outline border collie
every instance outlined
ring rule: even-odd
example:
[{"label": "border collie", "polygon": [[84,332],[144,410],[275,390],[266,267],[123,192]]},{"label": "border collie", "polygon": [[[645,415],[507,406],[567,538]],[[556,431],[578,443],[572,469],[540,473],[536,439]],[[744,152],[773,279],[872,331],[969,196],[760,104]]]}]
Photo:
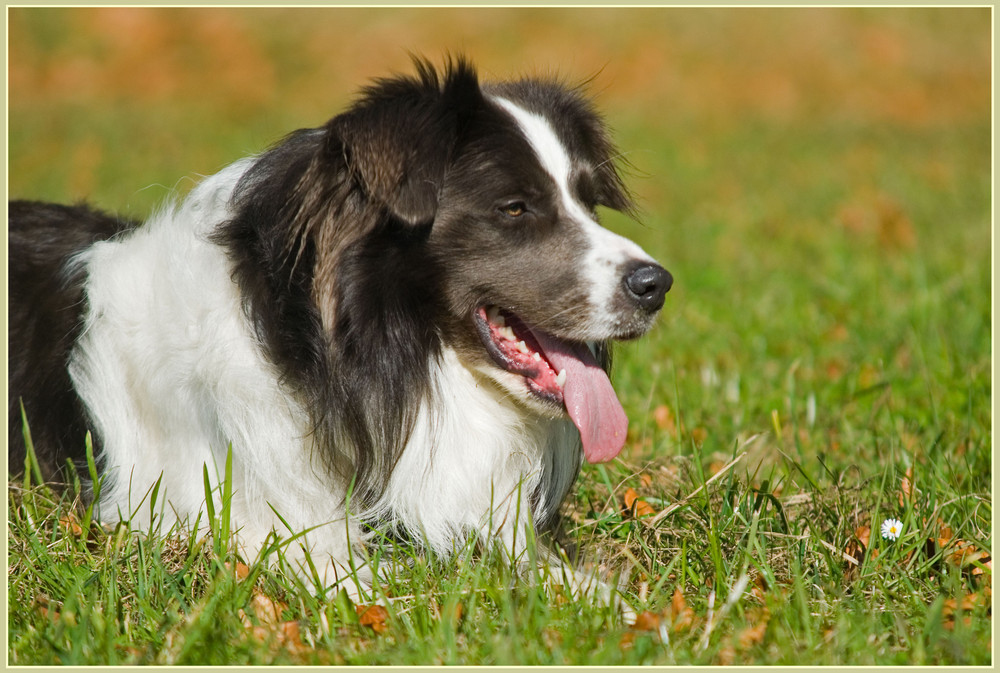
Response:
[{"label": "border collie", "polygon": [[69,461],[82,466],[86,431],[91,431],[102,480],[96,509],[102,521],[131,520],[136,527],[205,521],[205,465],[219,512],[223,469],[231,449],[231,516],[241,546],[253,554],[275,533],[286,537],[303,531],[286,554],[300,564],[308,551],[326,585],[343,581],[374,527],[392,530],[445,555],[474,535],[518,558],[532,532],[550,526],[584,459],[593,463],[614,459],[625,443],[627,420],[608,378],[608,340],[637,338],[651,327],[673,279],[638,246],[598,225],[597,206],[628,212],[632,208],[607,130],[580,90],[538,78],[481,85],[473,67],[461,57],[439,69],[417,59],[415,75],[376,80],[348,109],[320,128],[296,131],[267,152],[232,164],[141,225],[85,208],[16,201],[9,204],[9,471],[24,470],[23,408],[45,478],[58,478]]}]

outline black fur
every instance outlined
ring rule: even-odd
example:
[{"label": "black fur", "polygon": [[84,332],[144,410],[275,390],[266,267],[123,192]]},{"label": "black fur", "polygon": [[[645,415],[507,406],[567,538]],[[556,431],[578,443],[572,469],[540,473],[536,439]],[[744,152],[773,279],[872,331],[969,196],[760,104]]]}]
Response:
[{"label": "black fur", "polygon": [[64,206],[26,201],[13,201],[9,203],[8,256],[9,269],[8,348],[9,473],[16,476],[24,470],[25,451],[21,407],[23,403],[43,477],[50,480],[64,478],[67,458],[78,465],[83,462],[88,425],[85,410],[74,390],[67,371],[68,358],[78,333],[84,301],[82,269],[70,263],[71,258],[95,242],[108,239],[137,224],[81,206]]}]

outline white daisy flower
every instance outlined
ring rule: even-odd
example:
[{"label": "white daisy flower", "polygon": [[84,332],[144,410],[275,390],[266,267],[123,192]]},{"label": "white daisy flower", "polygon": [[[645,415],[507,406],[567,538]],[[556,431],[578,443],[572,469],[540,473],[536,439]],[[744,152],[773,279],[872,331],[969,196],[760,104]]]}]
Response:
[{"label": "white daisy flower", "polygon": [[900,536],[903,525],[901,521],[893,518],[889,518],[882,523],[881,530],[882,537],[885,539],[895,540]]}]

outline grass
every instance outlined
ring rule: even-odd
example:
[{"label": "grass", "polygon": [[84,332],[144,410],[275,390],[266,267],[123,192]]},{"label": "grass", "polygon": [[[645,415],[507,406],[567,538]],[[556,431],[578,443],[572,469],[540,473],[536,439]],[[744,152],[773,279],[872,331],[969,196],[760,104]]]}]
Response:
[{"label": "grass", "polygon": [[[586,468],[564,510],[563,536],[584,546],[591,561],[621,573],[641,619],[630,628],[611,610],[515,579],[501,560],[465,547],[450,561],[399,548],[395,553],[411,564],[384,589],[393,597],[385,612],[361,613],[342,596],[314,593],[288,573],[232,555],[225,509],[212,513],[214,536],[199,540],[173,530],[151,538],[90,522],[76,490],[58,493],[21,477],[8,488],[8,660],[10,664],[616,664],[975,665],[991,663],[992,439],[989,14],[978,10],[682,11],[622,13],[499,11],[488,14],[343,12],[335,32],[370,35],[434,55],[455,46],[432,41],[440,25],[462,27],[475,55],[497,72],[517,72],[526,62],[571,64],[570,74],[611,70],[598,78],[602,103],[633,168],[630,179],[646,211],[640,223],[607,214],[608,226],[639,241],[677,277],[660,323],[650,336],[617,349],[615,383],[631,421],[629,443],[620,461]],[[361,53],[323,61],[312,50],[329,47],[330,27],[309,13],[212,12],[193,25],[179,11],[127,15],[11,9],[10,186],[13,195],[71,201],[87,195],[97,204],[141,216],[165,195],[191,169],[207,173],[303,124],[318,123],[367,75],[405,67],[404,56]],[[174,45],[168,56],[136,74],[142,45]],[[878,526],[889,516],[904,523],[899,540],[882,539]],[[239,69],[246,63],[265,64],[260,84]],[[92,73],[79,87],[59,87],[75,73]],[[217,96],[205,84],[205,71],[219,81]],[[631,488],[639,503],[623,504]]]}]

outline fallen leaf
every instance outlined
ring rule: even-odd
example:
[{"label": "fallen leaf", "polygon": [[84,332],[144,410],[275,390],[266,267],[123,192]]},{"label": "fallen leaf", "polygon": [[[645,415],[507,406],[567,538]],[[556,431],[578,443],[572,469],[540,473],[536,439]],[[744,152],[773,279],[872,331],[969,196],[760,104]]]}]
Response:
[{"label": "fallen leaf", "polygon": [[237,581],[241,581],[247,578],[249,574],[249,567],[245,564],[241,562],[236,562],[235,565],[228,562],[224,563],[226,568],[233,571]]},{"label": "fallen leaf", "polygon": [[[846,555],[856,560],[859,566],[862,562],[867,549],[867,546],[870,540],[870,528],[867,526],[861,526],[856,529],[853,537],[849,539],[844,551]],[[848,561],[849,565],[849,569],[858,567]]]},{"label": "fallen leaf", "polygon": [[631,627],[633,630],[640,631],[657,631],[659,628],[661,619],[660,616],[649,611],[645,611],[637,615],[635,622]]},{"label": "fallen leaf", "polygon": [[869,526],[863,525],[855,529],[855,536],[862,546],[866,549],[869,547],[871,530]]},{"label": "fallen leaf", "polygon": [[619,641],[619,649],[626,650],[633,647],[636,634],[636,631],[632,630],[629,630],[624,633]]},{"label": "fallen leaf", "polygon": [[733,664],[736,655],[735,650],[731,644],[727,644],[719,650],[717,656],[719,665],[728,666]]},{"label": "fallen leaf", "polygon": [[913,495],[912,472],[912,467],[907,469],[905,476],[901,479],[900,490],[898,496],[898,500],[901,508],[906,506],[907,502],[912,500]]},{"label": "fallen leaf", "polygon": [[356,611],[359,617],[360,624],[371,628],[377,633],[383,633],[388,630],[388,626],[386,622],[388,618],[388,612],[383,606],[377,605],[364,606],[362,605],[356,605]]},{"label": "fallen leaf", "polygon": [[278,636],[279,641],[291,652],[295,653],[302,652],[310,648],[301,641],[300,626],[298,621],[285,621],[281,626]]},{"label": "fallen leaf", "polygon": [[976,592],[964,595],[960,601],[954,598],[950,598],[945,600],[942,611],[943,625],[946,630],[953,630],[956,622],[956,611],[963,613],[962,623],[966,626],[971,625],[972,616],[964,613],[968,613],[981,605],[990,605],[990,597],[985,593]]},{"label": "fallen leaf", "polygon": [[963,568],[976,562],[980,562],[991,559],[987,551],[975,548],[974,543],[958,540],[956,543],[956,548],[947,556],[947,560],[953,565]]},{"label": "fallen leaf", "polygon": [[636,616],[634,623],[631,624],[628,631],[624,633],[619,642],[619,647],[624,650],[632,647],[637,636],[641,634],[652,633],[658,633],[660,628],[661,620],[661,615],[648,611],[644,611]]},{"label": "fallen leaf", "polygon": [[59,522],[62,527],[73,535],[78,536],[82,534],[83,530],[79,524],[74,513],[71,512],[60,518]]},{"label": "fallen leaf", "polygon": [[269,597],[259,593],[254,595],[251,601],[251,606],[256,617],[261,624],[267,626],[275,626],[280,623],[282,613],[289,607],[284,603],[272,601]]},{"label": "fallen leaf", "polygon": [[690,627],[693,623],[694,617],[694,612],[687,604],[679,587],[677,587],[672,595],[670,609],[670,615],[674,631],[679,632]]},{"label": "fallen leaf", "polygon": [[670,408],[666,405],[660,405],[655,408],[653,413],[654,421],[659,429],[668,432],[676,437],[676,425]]},{"label": "fallen leaf", "polygon": [[623,496],[625,513],[636,518],[647,515],[655,514],[654,508],[644,501],[640,499],[637,492],[633,488],[628,488]]},{"label": "fallen leaf", "polygon": [[762,642],[768,625],[766,620],[753,627],[749,627],[743,630],[738,634],[737,638],[740,648],[745,649]]}]

